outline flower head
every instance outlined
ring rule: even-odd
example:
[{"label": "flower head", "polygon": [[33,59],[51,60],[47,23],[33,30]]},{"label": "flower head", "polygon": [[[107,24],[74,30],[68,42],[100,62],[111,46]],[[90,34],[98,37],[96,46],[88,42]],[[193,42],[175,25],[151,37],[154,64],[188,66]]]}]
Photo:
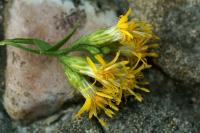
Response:
[{"label": "flower head", "polygon": [[116,26],[116,30],[117,29],[120,31],[121,35],[121,40],[119,41],[124,42],[129,42],[136,39],[142,39],[147,38],[149,39],[155,37],[157,36],[153,35],[152,29],[152,25],[149,24],[143,21],[138,21],[140,20],[133,19],[129,21],[129,19],[128,18],[131,13],[131,9],[129,7],[129,9],[125,15],[121,15],[118,22]]},{"label": "flower head", "polygon": [[122,84],[123,95],[126,97],[130,95],[134,96],[137,101],[141,102],[143,100],[143,96],[142,98],[141,94],[137,93],[136,90],[141,90],[145,92],[150,92],[149,90],[143,87],[141,87],[147,83],[148,82],[141,82],[142,79],[143,81],[143,77],[142,70],[147,68],[147,66],[143,64],[143,65],[140,66],[136,68],[131,68],[128,73],[126,77],[123,81]]},{"label": "flower head", "polygon": [[153,33],[152,30],[152,26],[149,24],[143,21],[141,21],[134,19],[129,20],[129,16],[131,13],[132,12],[130,8],[129,9],[125,14],[120,16],[118,21],[116,25],[112,27],[106,29],[102,29],[83,37],[78,40],[77,43],[99,46],[100,45],[106,45],[110,44],[114,42],[120,42],[124,43],[125,42],[129,42],[133,40],[138,39],[148,38],[148,39],[156,37]]},{"label": "flower head", "polygon": [[117,95],[116,100],[118,105],[121,101],[121,92],[120,88],[119,90],[121,81],[126,75],[126,74],[128,67],[126,66],[128,63],[128,61],[123,61],[117,62],[119,56],[119,52],[118,52],[113,60],[107,63],[102,57],[103,56],[99,55],[95,56],[95,57],[99,64],[95,64],[88,56],[87,61],[90,68],[90,71],[91,75],[87,75],[92,77],[100,83],[103,87],[108,89],[109,88],[113,90],[111,91]]},{"label": "flower head", "polygon": [[[140,60],[141,61],[145,64],[147,65],[147,62],[146,57],[158,57],[158,53],[153,50],[158,47],[158,44],[148,44],[148,40],[150,39],[137,39],[135,40],[130,42],[124,43],[122,44],[124,45],[119,48],[122,53],[123,54],[129,57],[133,57],[135,62],[138,62],[135,64],[138,64]],[[134,58],[135,57],[137,58]]]},{"label": "flower head", "polygon": [[130,24],[128,20],[128,18],[131,13],[131,9],[129,7],[129,9],[125,15],[121,15],[119,18],[119,20],[116,26],[116,27],[120,32],[122,35],[122,39],[120,40],[125,41],[129,41],[133,39],[133,36],[130,31]]},{"label": "flower head", "polygon": [[[129,66],[129,62],[123,60],[119,62],[120,52],[117,52],[116,56],[109,62],[104,59],[101,55],[97,55],[92,59],[88,57],[85,59],[80,57],[70,56],[64,56],[60,57],[60,59],[66,67],[65,72],[69,80],[74,87],[84,96],[86,100],[84,104],[80,110],[77,114],[78,117],[85,112],[89,112],[89,118],[93,118],[91,117],[94,116],[98,119],[101,124],[105,123],[102,118],[99,118],[99,112],[104,112],[107,116],[112,117],[116,111],[118,111],[117,105],[119,105],[121,101],[123,95],[126,97],[130,95],[134,96],[136,100],[141,102],[143,99],[141,95],[134,90],[139,89],[148,92],[148,89],[140,87],[140,80],[142,77],[141,71],[146,68],[145,64],[139,67],[137,66],[134,68]],[[96,62],[93,61],[95,58]],[[88,77],[88,79],[85,78]]]},{"label": "flower head", "polygon": [[104,88],[104,91],[106,91],[110,92],[110,95],[112,92],[113,97],[116,102],[116,104],[119,104],[121,101],[122,94],[122,90],[120,89],[122,80],[126,77],[127,70],[129,69],[128,65],[127,67],[128,61],[123,61],[117,62],[117,61],[119,57],[120,53],[118,52],[113,60],[107,63],[103,58],[101,55],[96,55],[95,58],[98,62],[98,63],[93,62],[91,58],[87,57],[85,61],[83,58],[77,57],[66,57],[68,56],[62,57],[63,62],[72,68],[77,72],[92,78],[94,79],[95,83],[98,82],[100,86],[100,87]]},{"label": "flower head", "polygon": [[99,113],[103,111],[106,115],[112,118],[116,111],[118,111],[118,109],[114,102],[113,103],[114,99],[112,94],[111,91],[107,90],[108,89],[98,87],[93,84],[90,83],[86,78],[69,68],[70,67],[65,66],[65,72],[71,85],[75,88],[83,95],[86,100],[84,104],[77,114],[76,117],[78,117],[85,112],[88,112],[89,114],[89,119],[90,119],[94,116],[97,118],[102,125],[105,125],[105,123],[103,119],[98,116]]}]

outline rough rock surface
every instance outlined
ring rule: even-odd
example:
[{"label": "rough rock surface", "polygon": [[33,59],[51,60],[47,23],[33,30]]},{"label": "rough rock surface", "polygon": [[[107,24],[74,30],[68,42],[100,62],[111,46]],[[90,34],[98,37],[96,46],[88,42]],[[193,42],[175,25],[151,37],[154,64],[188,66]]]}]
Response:
[{"label": "rough rock surface", "polygon": [[[4,77],[5,63],[5,47],[0,47],[0,92],[1,94],[1,89],[3,88],[5,83],[4,80],[5,82]],[[3,29],[3,17],[4,19],[3,15],[4,3],[3,1],[0,1],[0,40],[3,39],[4,36],[3,31],[4,27]]]},{"label": "rough rock surface", "polygon": [[31,133],[34,132],[44,132],[49,133],[60,132],[93,133],[102,133],[100,132],[113,133],[120,132],[127,133],[152,133],[150,132],[159,133],[197,133],[200,129],[200,116],[198,112],[200,111],[200,106],[192,99],[197,99],[198,97],[192,90],[182,86],[178,85],[161,72],[155,69],[153,69],[146,73],[146,77],[151,83],[149,87],[151,88],[151,93],[145,95],[145,99],[143,103],[138,103],[130,98],[128,103],[121,105],[120,110],[113,119],[107,119],[107,127],[101,127],[98,122],[94,119],[90,121],[88,120],[87,115],[83,115],[82,119],[76,120],[72,118],[81,106],[73,105],[60,113],[64,115],[60,117],[56,116],[56,115],[46,119],[39,121],[27,126],[17,125],[17,132]]},{"label": "rough rock surface", "polygon": [[[1,102],[0,105],[0,133],[8,133],[6,132],[10,133],[11,131],[12,125],[11,121],[7,115]],[[0,47],[0,101],[2,101],[2,96],[4,91],[5,85],[4,75],[5,65],[5,47]],[[0,40],[3,39],[3,17],[4,1],[2,0],[0,0]]]},{"label": "rough rock surface", "polygon": [[183,133],[192,132],[196,133],[199,131],[200,127],[199,107],[197,108],[195,107],[199,104],[193,102],[192,99],[198,98],[192,90],[185,86],[185,87],[178,84],[169,78],[161,72],[155,69],[153,69],[146,73],[146,77],[151,83],[149,87],[151,88],[151,93],[146,95],[143,104],[139,103],[131,102],[127,103],[127,105],[122,105],[123,107],[119,115],[112,120],[108,123],[109,127],[107,132],[123,132],[128,133],[133,132],[144,133],[148,133],[152,132],[159,133],[163,132],[166,133]]},{"label": "rough rock surface", "polygon": [[160,56],[155,63],[167,74],[171,77],[177,80],[181,81],[185,84],[190,84],[192,85],[200,83],[200,44],[200,38],[199,40],[200,32],[200,28],[199,24],[200,18],[200,0],[154,0],[150,1],[142,0],[138,1],[132,0],[130,7],[134,9],[135,16],[148,21],[154,25],[156,33],[161,39],[160,52]]},{"label": "rough rock surface", "polygon": [[[9,115],[15,120],[34,119],[38,117],[47,115],[52,113],[59,109],[64,102],[74,97],[74,91],[67,82],[62,68],[55,58],[33,54],[8,46],[7,51],[6,85],[6,89],[4,97],[4,105]],[[65,1],[59,0],[58,1],[52,0],[48,1],[44,0],[14,0],[7,11],[9,11],[6,25],[5,34],[5,38],[16,38],[25,37],[38,38],[53,43],[63,38],[70,29],[77,24],[80,24],[80,28],[76,34],[72,39],[74,40],[83,34],[88,33],[100,27],[106,27],[114,23],[116,17],[114,11],[110,10],[104,10],[104,12],[96,12],[96,8],[92,4],[92,2],[87,1],[77,4],[70,0]],[[108,18],[110,19],[103,19]]]},{"label": "rough rock surface", "polygon": [[16,131],[12,129],[12,123],[10,119],[6,113],[4,109],[2,104],[0,104],[0,133],[11,133],[12,131]]}]

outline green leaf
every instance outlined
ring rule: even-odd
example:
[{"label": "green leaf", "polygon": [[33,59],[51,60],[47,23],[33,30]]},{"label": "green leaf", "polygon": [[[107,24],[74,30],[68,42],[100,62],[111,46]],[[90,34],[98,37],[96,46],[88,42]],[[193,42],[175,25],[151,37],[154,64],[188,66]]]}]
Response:
[{"label": "green leaf", "polygon": [[52,47],[50,44],[41,40],[35,39],[33,39],[33,44],[35,44],[41,51],[45,51]]},{"label": "green leaf", "polygon": [[[44,41],[34,41],[37,39],[25,39],[21,38],[23,39],[9,39],[1,41],[0,40],[0,45],[8,45],[22,49],[26,51],[27,51],[38,54],[42,54],[56,56],[60,55],[60,52],[58,51],[46,51],[44,50],[48,48],[46,47],[52,47],[49,44],[45,43],[42,42]],[[38,49],[28,48],[27,45],[40,45]]]},{"label": "green leaf", "polygon": [[57,50],[65,44],[71,37],[76,31],[78,26],[77,26],[73,28],[73,30],[68,33],[62,40],[57,43],[55,43],[57,44],[49,49],[47,50],[49,51],[53,51]]},{"label": "green leaf", "polygon": [[30,48],[24,47],[24,45],[23,44],[10,41],[6,40],[7,41],[2,41],[1,40],[0,45],[8,45],[16,47],[30,52],[37,53],[39,54],[41,52],[39,50],[35,50]]},{"label": "green leaf", "polygon": [[17,38],[13,39],[7,39],[3,41],[0,42],[0,46],[1,44],[4,45],[6,44],[4,43],[9,43],[10,42],[19,44],[24,45],[34,45],[35,46],[42,51],[44,51],[50,48],[52,46],[50,44],[44,41],[38,39],[34,39],[28,38],[29,39],[21,38]]}]

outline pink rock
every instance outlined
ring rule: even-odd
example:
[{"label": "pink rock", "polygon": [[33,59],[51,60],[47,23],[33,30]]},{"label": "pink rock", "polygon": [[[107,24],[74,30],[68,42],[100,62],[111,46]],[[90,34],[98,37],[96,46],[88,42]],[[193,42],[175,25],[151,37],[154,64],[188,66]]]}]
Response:
[{"label": "pink rock", "polygon": [[[58,110],[65,101],[74,98],[75,93],[68,83],[61,65],[60,65],[55,57],[51,57],[40,55],[36,55],[11,47],[7,47],[7,58],[6,81],[6,89],[4,97],[4,105],[9,115],[15,120],[34,119],[39,117],[48,115]],[[49,42],[54,43],[63,37],[74,25],[77,21],[81,26],[81,27],[71,41],[86,33],[96,30],[97,28],[110,26],[115,20],[115,13],[111,10],[96,14],[95,9],[92,4],[84,0],[83,4],[75,7],[73,3],[69,0],[62,3],[62,0],[14,0],[9,10],[9,14],[7,18],[6,38],[14,38],[29,37],[42,39]]]}]

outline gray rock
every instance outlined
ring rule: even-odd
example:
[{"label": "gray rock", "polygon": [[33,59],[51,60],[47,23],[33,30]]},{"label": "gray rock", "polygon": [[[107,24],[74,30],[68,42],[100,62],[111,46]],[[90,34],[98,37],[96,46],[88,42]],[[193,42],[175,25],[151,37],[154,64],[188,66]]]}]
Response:
[{"label": "gray rock", "polygon": [[143,103],[138,103],[130,97],[128,100],[129,102],[125,103],[120,106],[120,111],[115,115],[113,119],[108,119],[106,116],[105,119],[107,122],[107,127],[101,127],[96,119],[88,120],[87,115],[83,115],[80,120],[73,119],[73,117],[78,110],[80,109],[80,105],[72,105],[65,110],[49,118],[41,120],[30,125],[24,126],[14,123],[17,127],[17,132],[22,133],[34,133],[38,132],[49,133],[57,132],[82,133],[82,132],[87,133],[99,133],[103,132],[110,133],[151,133],[149,132],[158,133],[197,133],[200,129],[200,116],[198,111],[200,110],[200,104],[195,101],[198,97],[192,90],[182,86],[178,85],[158,70],[154,69],[146,73],[146,77],[151,83],[149,87],[151,89],[151,93],[145,94],[145,98]]},{"label": "gray rock", "polygon": [[[5,61],[6,52],[5,47],[0,47],[0,67],[1,65],[0,70],[0,95],[2,95],[2,88],[4,88],[5,81],[4,78],[4,73],[5,67],[6,61],[5,63],[6,59]],[[0,40],[2,40],[4,36],[3,31],[4,27],[3,29],[3,13],[4,5],[4,1],[0,0]]]},{"label": "gray rock", "polygon": [[4,3],[4,1],[2,0],[0,0],[0,28],[1,26],[0,31],[0,37],[2,40],[3,36],[3,17],[4,19],[3,15]]},{"label": "gray rock", "polygon": [[200,28],[199,24],[200,18],[200,0],[158,0],[148,1],[142,0],[140,1],[132,1],[131,6],[136,16],[148,21],[154,25],[157,35],[161,38],[160,47],[160,57],[155,62],[163,71],[171,77],[175,79],[180,81],[185,84],[192,84],[192,85],[200,83],[200,41],[199,36],[200,38]]},{"label": "gray rock", "polygon": [[[190,101],[195,97],[196,97],[194,92],[190,88],[180,86],[157,70],[153,69],[148,72],[146,76],[151,83],[149,87],[151,88],[151,93],[147,94],[146,95],[143,103],[137,103],[134,101],[128,102],[127,104],[122,105],[120,113],[118,113],[114,119],[108,122],[108,127],[105,132],[113,132],[134,133],[151,133],[149,132],[158,133],[187,133],[191,132],[194,133],[198,133],[200,126],[200,117],[197,118],[198,113],[196,113],[198,104]],[[198,106],[198,110],[200,109]]]},{"label": "gray rock", "polygon": [[100,126],[98,126],[97,122],[93,121],[89,121],[87,117],[85,116],[79,119],[75,119],[74,116],[80,107],[81,106],[72,106],[61,112],[60,114],[56,114],[48,118],[41,121],[35,122],[35,123],[28,126],[24,126],[17,123],[13,124],[17,127],[15,131],[19,133],[66,133],[101,133],[102,131]]},{"label": "gray rock", "polygon": [[13,129],[12,126],[12,122],[11,121],[5,112],[5,111],[2,104],[0,102],[0,133],[13,133],[11,132],[15,130],[11,130]]},{"label": "gray rock", "polygon": [[[11,133],[15,130],[12,130],[12,123],[10,119],[6,113],[2,104],[2,97],[5,87],[4,71],[5,71],[6,51],[5,47],[0,47],[0,133]],[[4,35],[3,28],[4,30],[3,25],[3,18],[4,2],[3,0],[0,0],[0,40],[2,40]]]}]

